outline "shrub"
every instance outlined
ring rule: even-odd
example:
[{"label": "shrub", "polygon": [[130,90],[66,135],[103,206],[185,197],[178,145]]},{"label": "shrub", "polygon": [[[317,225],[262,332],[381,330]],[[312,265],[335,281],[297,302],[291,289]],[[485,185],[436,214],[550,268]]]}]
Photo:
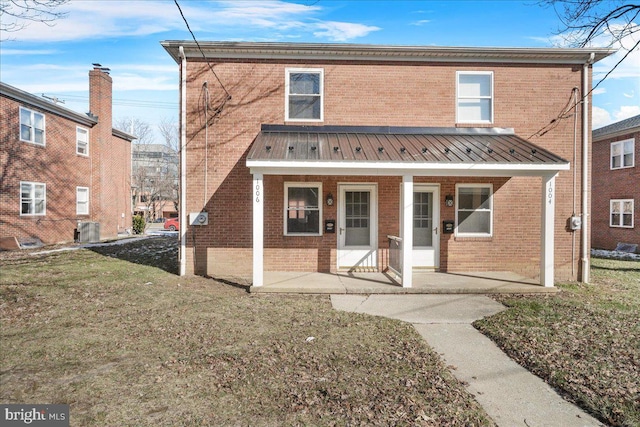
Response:
[{"label": "shrub", "polygon": [[133,217],[133,233],[136,234],[143,234],[146,225],[144,217],[140,216],[141,215],[137,215]]}]

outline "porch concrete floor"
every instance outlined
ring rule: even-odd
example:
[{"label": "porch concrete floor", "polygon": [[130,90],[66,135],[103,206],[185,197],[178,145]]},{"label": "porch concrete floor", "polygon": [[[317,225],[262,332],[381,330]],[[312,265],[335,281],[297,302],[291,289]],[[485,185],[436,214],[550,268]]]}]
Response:
[{"label": "porch concrete floor", "polygon": [[520,276],[512,272],[476,272],[454,273],[426,272],[414,272],[413,279],[413,288],[403,288],[393,275],[385,273],[362,273],[340,272],[336,274],[312,272],[264,272],[264,285],[260,287],[250,286],[249,291],[253,293],[290,293],[313,294],[480,294],[503,293],[553,293],[559,290],[555,287],[543,287],[537,281]]}]

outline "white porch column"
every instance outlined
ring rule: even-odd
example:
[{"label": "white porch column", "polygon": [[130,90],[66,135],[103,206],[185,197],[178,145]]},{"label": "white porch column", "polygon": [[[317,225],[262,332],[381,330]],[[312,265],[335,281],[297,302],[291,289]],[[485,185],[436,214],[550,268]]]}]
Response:
[{"label": "white porch column", "polygon": [[547,287],[554,287],[554,235],[555,229],[554,225],[555,217],[555,175],[542,176],[542,201],[541,224],[541,243],[540,266],[540,277],[541,285]]},{"label": "white porch column", "polygon": [[402,215],[402,287],[408,288],[412,287],[413,259],[413,202],[414,198],[413,191],[413,175],[403,175],[402,188],[402,199],[403,200]]},{"label": "white porch column", "polygon": [[263,278],[264,232],[264,194],[263,173],[253,173],[253,180],[252,194],[253,202],[253,286],[260,286],[264,285]]}]

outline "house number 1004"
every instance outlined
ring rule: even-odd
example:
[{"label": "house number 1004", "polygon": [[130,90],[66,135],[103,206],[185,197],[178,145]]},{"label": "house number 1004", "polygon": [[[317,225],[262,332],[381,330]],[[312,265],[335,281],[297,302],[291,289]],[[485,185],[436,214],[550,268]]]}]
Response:
[{"label": "house number 1004", "polygon": [[256,194],[256,202],[259,203],[260,201],[260,186],[258,183],[256,186],[255,196]]},{"label": "house number 1004", "polygon": [[548,204],[551,204],[553,199],[553,188],[549,188],[548,191]]}]

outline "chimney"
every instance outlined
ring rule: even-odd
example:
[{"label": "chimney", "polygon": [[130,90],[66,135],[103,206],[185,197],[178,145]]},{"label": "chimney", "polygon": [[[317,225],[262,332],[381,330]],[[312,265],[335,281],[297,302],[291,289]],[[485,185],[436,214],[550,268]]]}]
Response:
[{"label": "chimney", "polygon": [[99,124],[111,132],[112,124],[112,79],[109,74],[110,69],[102,66],[98,63],[93,63],[94,68],[89,73],[89,82],[90,86],[89,91],[89,103],[90,115],[97,117]]}]

